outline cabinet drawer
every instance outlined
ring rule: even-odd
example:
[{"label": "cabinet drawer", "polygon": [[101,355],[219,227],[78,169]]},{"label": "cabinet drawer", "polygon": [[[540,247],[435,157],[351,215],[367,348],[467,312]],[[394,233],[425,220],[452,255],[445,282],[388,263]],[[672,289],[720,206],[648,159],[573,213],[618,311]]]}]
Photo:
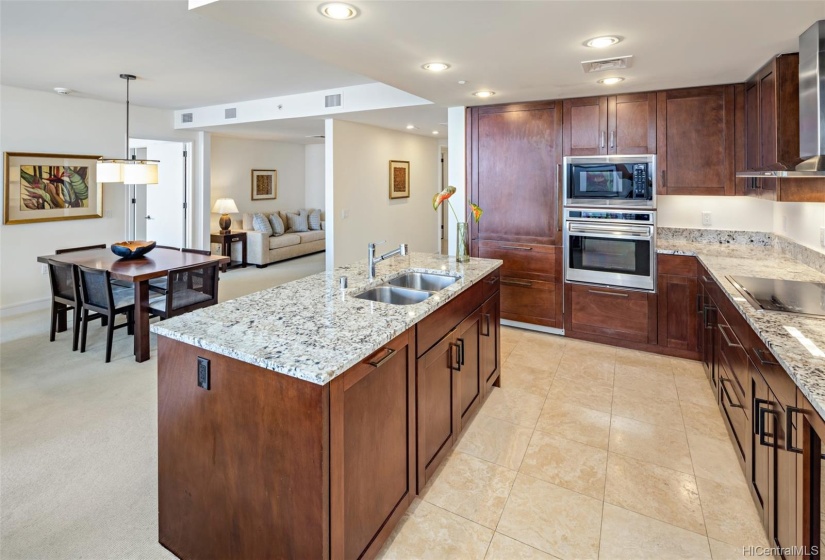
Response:
[{"label": "cabinet drawer", "polygon": [[696,258],[691,256],[669,255],[658,255],[657,264],[658,268],[657,273],[670,275],[695,277],[697,276],[698,262]]},{"label": "cabinet drawer", "polygon": [[[749,383],[748,359],[745,349],[731,328],[720,313],[718,317],[719,344],[718,348],[720,367],[725,368],[731,386],[725,388],[730,392],[735,391],[741,404],[747,402],[746,389]],[[745,415],[749,416],[746,406]]]},{"label": "cabinet drawer", "polygon": [[510,277],[502,274],[500,282],[501,286],[501,317],[510,320],[538,324],[548,326],[556,326],[555,319],[556,298],[562,295],[557,293],[555,282],[549,282]]},{"label": "cabinet drawer", "polygon": [[500,290],[500,270],[499,268],[485,277],[482,282],[483,296],[484,300],[486,300]]},{"label": "cabinet drawer", "polygon": [[656,343],[656,317],[655,302],[651,306],[648,293],[574,284],[568,284],[570,297],[571,330],[644,343]]},{"label": "cabinet drawer", "polygon": [[746,413],[745,401],[734,387],[736,381],[731,380],[729,374],[723,365],[719,375],[721,386],[721,398],[720,402],[724,419],[729,428],[740,465],[744,463],[746,459],[747,437],[750,423]]},{"label": "cabinet drawer", "polygon": [[504,261],[501,271],[501,276],[551,281],[556,278],[557,272],[556,260],[558,247],[543,245],[533,245],[518,243],[504,243],[485,241],[480,241],[478,254],[479,258],[499,259]]},{"label": "cabinet drawer", "polygon": [[416,337],[417,347],[416,356],[419,357],[425,352],[432,347],[484,302],[483,289],[484,283],[480,282],[472,286],[459,296],[419,322],[416,327]]},{"label": "cabinet drawer", "polygon": [[751,362],[760,373],[770,388],[782,404],[788,403],[791,404],[795,403],[796,395],[796,387],[794,382],[785,370],[778,362],[776,358],[761,341],[754,335],[750,353]]}]

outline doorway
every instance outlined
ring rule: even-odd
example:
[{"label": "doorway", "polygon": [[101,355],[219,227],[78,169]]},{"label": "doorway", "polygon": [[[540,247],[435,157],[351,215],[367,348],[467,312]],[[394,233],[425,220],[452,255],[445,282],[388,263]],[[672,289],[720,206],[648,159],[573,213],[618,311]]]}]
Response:
[{"label": "doorway", "polygon": [[129,216],[128,220],[130,228],[131,239],[151,240],[160,245],[175,247],[187,247],[191,239],[189,203],[191,196],[191,157],[190,143],[139,139],[130,139],[131,151],[138,159],[158,160],[158,183],[153,185],[133,185]]},{"label": "doorway", "polygon": [[[439,216],[440,254],[444,255],[448,255],[448,237],[446,228],[449,223],[449,220],[447,204],[442,204],[440,209]],[[440,148],[440,169],[439,192],[448,186],[449,182],[448,167],[448,150],[445,145]]]}]

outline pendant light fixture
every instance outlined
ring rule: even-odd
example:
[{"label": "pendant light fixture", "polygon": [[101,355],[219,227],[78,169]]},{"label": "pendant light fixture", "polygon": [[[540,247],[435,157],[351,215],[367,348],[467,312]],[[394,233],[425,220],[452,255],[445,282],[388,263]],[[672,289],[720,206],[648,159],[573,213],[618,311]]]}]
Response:
[{"label": "pendant light fixture", "polygon": [[97,181],[103,183],[121,183],[129,185],[158,184],[158,160],[137,160],[133,155],[130,159],[129,140],[129,111],[130,107],[129,82],[136,79],[136,76],[128,74],[120,74],[120,78],[126,80],[126,159],[100,159],[97,164]]}]

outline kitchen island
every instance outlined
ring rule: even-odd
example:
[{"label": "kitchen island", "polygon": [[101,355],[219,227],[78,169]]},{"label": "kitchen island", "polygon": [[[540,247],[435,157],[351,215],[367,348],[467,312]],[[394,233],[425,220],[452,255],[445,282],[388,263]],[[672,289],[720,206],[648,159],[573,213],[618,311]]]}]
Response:
[{"label": "kitchen island", "polygon": [[[474,259],[462,264],[438,255],[413,254],[380,263],[375,281],[368,282],[366,261],[315,275],[153,325],[152,330],[158,334],[159,541],[180,558],[354,558],[375,556],[419,489],[425,485],[499,377],[499,260]],[[457,277],[458,281],[413,305],[393,305],[354,298],[357,294],[411,270]],[[349,288],[341,289],[340,277],[347,276]]]}]

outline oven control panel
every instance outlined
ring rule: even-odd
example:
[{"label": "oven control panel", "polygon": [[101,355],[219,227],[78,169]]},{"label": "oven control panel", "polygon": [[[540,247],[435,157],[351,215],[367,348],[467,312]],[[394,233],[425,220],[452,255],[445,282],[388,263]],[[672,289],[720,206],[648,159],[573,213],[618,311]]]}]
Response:
[{"label": "oven control panel", "polygon": [[647,198],[648,188],[648,165],[643,163],[633,165],[633,198],[639,199],[643,199]]}]

